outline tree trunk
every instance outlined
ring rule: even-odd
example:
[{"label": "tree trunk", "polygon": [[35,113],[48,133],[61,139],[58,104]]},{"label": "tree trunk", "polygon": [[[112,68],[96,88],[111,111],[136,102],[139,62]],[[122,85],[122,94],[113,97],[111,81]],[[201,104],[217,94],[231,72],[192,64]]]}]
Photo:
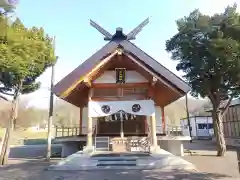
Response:
[{"label": "tree trunk", "polygon": [[6,128],[6,131],[4,136],[2,140],[2,144],[0,158],[0,164],[3,165],[4,156],[6,149],[7,142],[8,136],[7,138],[8,134],[8,128]]},{"label": "tree trunk", "polygon": [[2,140],[0,144],[0,155],[2,153],[3,149],[4,141],[5,137],[7,134],[7,130],[8,129],[4,128],[4,134],[3,132]]},{"label": "tree trunk", "polygon": [[217,143],[217,156],[224,156],[226,152],[226,145],[224,137],[223,125],[222,118],[223,118],[221,113],[218,113],[214,107],[212,114],[213,121],[214,125],[214,129]]},{"label": "tree trunk", "polygon": [[12,106],[10,119],[8,124],[7,129],[6,135],[3,141],[3,146],[2,151],[0,157],[0,164],[3,165],[7,164],[8,158],[10,151],[10,147],[11,137],[13,130],[14,121],[16,120],[17,116],[17,112],[18,108],[17,104],[19,96],[19,93],[22,86],[22,84],[21,83],[15,91],[12,103]]}]

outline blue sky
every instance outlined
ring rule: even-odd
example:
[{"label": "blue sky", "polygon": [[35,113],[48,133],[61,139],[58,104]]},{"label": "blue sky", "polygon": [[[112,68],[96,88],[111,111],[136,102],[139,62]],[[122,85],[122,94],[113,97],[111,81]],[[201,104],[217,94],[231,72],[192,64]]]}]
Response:
[{"label": "blue sky", "polygon": [[[175,63],[170,60],[170,55],[165,52],[165,44],[166,40],[176,33],[176,29],[175,20],[189,14],[189,13],[198,7],[203,13],[212,14],[218,12],[222,12],[227,5],[235,2],[240,5],[240,0],[169,0],[165,1],[161,0],[123,0],[119,1],[101,0],[73,0],[69,1],[59,0],[21,0],[17,8],[16,14],[23,22],[27,27],[34,26],[43,27],[48,34],[52,36],[56,36],[56,53],[60,58],[56,66],[56,82],[58,81],[70,72],[82,62],[103,46],[106,42],[103,40],[103,36],[88,23],[90,19],[94,20],[111,33],[115,32],[116,27],[122,27],[124,32],[128,32],[134,28],[142,21],[149,16],[150,22],[137,37],[134,43],[161,63],[181,77],[181,74],[175,70]],[[29,100],[30,105],[34,105],[44,107],[48,107],[48,103],[50,76],[50,72],[48,69],[39,79],[42,83],[41,89],[27,96]]]}]

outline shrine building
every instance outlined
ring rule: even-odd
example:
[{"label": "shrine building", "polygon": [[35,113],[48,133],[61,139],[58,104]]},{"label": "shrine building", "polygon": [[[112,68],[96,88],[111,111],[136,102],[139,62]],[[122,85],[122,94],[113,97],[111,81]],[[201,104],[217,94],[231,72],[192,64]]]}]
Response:
[{"label": "shrine building", "polygon": [[[191,89],[185,82],[141,49],[131,42],[149,20],[147,19],[136,28],[128,34],[124,34],[121,28],[116,28],[116,33],[112,35],[91,20],[91,25],[104,35],[104,39],[109,42],[70,73],[56,84],[53,89],[54,94],[60,98],[78,107],[79,107],[80,118],[78,127],[59,127],[56,131],[56,138],[64,144],[63,157],[72,153],[77,150],[96,151],[112,151],[123,152],[144,148],[151,152],[161,148],[161,144],[159,141],[170,140],[168,125],[165,119],[164,107],[182,97]],[[130,147],[133,142],[135,142],[135,147]],[[77,149],[73,150],[74,142]],[[181,136],[175,133],[175,136]]]}]

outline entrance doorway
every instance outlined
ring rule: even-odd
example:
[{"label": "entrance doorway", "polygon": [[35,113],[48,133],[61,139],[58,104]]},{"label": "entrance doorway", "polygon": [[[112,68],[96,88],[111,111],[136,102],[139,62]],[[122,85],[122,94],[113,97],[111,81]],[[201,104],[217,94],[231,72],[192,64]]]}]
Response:
[{"label": "entrance doorway", "polygon": [[103,117],[98,118],[97,125],[97,134],[100,135],[104,135],[121,136],[121,132],[122,134],[123,132],[124,136],[134,136],[145,135],[146,133],[146,116],[136,115],[134,115],[120,111],[116,113],[109,116]]}]

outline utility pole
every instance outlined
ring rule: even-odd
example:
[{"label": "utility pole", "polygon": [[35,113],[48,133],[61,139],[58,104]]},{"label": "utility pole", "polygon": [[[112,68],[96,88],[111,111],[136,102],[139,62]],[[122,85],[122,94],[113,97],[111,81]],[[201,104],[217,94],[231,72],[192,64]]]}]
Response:
[{"label": "utility pole", "polygon": [[[47,143],[47,147],[46,160],[49,161],[50,161],[51,155],[51,145],[52,131],[52,127],[53,111],[53,107],[54,95],[52,90],[53,90],[54,83],[54,79],[55,71],[54,73],[55,67],[55,65],[58,59],[58,58],[57,56],[56,62],[53,64],[52,65],[51,79],[50,92],[50,97],[49,108],[48,125],[48,132]],[[55,51],[55,38],[54,36],[53,43],[53,47]]]},{"label": "utility pole", "polygon": [[186,103],[186,110],[188,123],[189,131],[190,139],[191,137],[190,143],[192,143],[192,129],[190,121],[189,113],[188,106],[188,98],[187,93],[185,97]]}]

